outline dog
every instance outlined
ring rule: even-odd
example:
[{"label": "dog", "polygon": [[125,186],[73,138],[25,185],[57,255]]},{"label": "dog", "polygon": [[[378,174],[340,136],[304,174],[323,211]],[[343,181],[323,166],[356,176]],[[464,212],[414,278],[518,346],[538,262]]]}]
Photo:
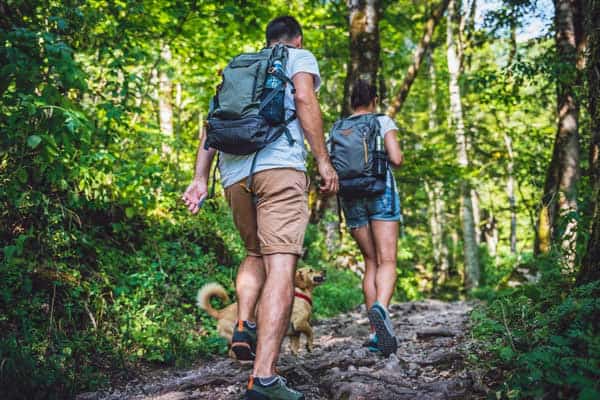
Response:
[{"label": "dog", "polygon": [[[288,330],[286,334],[290,339],[290,347],[292,354],[299,355],[301,333],[306,336],[306,348],[310,353],[313,349],[313,332],[310,322],[312,311],[312,290],[325,281],[326,273],[305,267],[297,270],[295,274],[294,285],[295,285],[293,306]],[[224,303],[229,303],[229,297],[224,287],[217,283],[209,283],[200,288],[197,294],[197,306],[217,320],[217,330],[220,336],[226,339],[231,346],[234,326],[237,320],[237,303],[233,303],[221,309],[215,309],[210,302],[213,297],[217,297]],[[230,357],[235,358],[230,350]]]}]

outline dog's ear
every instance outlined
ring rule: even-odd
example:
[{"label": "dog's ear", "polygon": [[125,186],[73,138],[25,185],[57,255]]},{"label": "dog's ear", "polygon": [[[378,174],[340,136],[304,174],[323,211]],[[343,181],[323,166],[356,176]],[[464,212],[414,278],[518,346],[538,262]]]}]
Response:
[{"label": "dog's ear", "polygon": [[300,269],[301,270],[297,270],[295,276],[295,286],[302,289],[305,288],[305,278],[304,271]]}]

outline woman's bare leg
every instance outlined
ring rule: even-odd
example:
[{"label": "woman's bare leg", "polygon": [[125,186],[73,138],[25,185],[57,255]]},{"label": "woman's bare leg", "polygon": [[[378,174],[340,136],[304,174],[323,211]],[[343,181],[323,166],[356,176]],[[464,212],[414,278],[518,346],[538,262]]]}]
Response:
[{"label": "woman's bare leg", "polygon": [[376,250],[370,225],[368,224],[361,227],[357,228],[351,230],[351,234],[356,241],[363,256],[365,263],[365,272],[362,284],[366,307],[369,309],[377,299],[377,288],[376,284],[377,266]]},{"label": "woman's bare leg", "polygon": [[376,259],[378,260],[377,271],[375,278],[375,285],[377,289],[376,298],[384,307],[388,307],[395,288],[397,276],[396,268],[397,264],[398,221],[380,221],[374,220],[370,222],[372,235],[376,253]]}]

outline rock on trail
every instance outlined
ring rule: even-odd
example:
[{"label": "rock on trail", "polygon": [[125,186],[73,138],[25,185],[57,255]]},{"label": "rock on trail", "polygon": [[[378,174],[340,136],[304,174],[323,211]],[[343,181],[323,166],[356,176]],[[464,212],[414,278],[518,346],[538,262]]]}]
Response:
[{"label": "rock on trail", "polygon": [[[291,386],[303,392],[307,400],[392,400],[417,399],[421,400],[472,399],[486,398],[477,375],[467,370],[464,361],[469,351],[468,330],[468,315],[473,303],[426,301],[390,305],[390,312],[399,340],[399,350],[388,358],[370,352],[362,346],[369,332],[369,325],[364,306],[352,312],[328,319],[315,321],[313,325],[315,332],[315,349],[311,354],[302,349],[299,358],[290,354],[286,340],[278,366],[280,374],[287,378]],[[122,387],[78,395],[76,400],[187,400],[196,399],[209,400],[242,399],[251,367],[225,357],[217,357],[193,369],[175,372],[171,371],[139,379]]]}]

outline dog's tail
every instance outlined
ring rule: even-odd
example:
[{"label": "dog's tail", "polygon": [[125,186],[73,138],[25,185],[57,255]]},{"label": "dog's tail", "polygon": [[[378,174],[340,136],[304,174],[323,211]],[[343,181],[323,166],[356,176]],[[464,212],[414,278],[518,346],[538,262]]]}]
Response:
[{"label": "dog's tail", "polygon": [[229,303],[229,297],[223,286],[215,282],[206,284],[198,291],[197,296],[197,301],[196,303],[198,307],[206,311],[211,317],[218,319],[220,318],[220,311],[216,309],[211,305],[210,301],[212,297],[217,297],[225,303]]}]

